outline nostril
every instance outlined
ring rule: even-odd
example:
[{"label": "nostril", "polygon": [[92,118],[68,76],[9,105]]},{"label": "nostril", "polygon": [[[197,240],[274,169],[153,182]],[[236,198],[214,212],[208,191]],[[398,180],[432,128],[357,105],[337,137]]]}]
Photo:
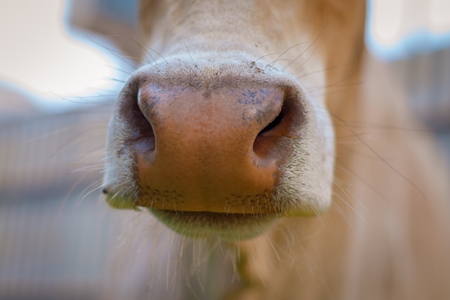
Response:
[{"label": "nostril", "polygon": [[287,89],[284,96],[282,106],[279,112],[271,122],[269,123],[259,132],[254,141],[253,147],[253,151],[258,157],[264,159],[274,156],[280,155],[279,151],[282,141],[287,138],[289,139],[298,137],[298,131],[304,121],[304,109],[299,105],[300,101],[298,99],[300,96],[288,89]]},{"label": "nostril", "polygon": [[154,130],[152,125],[151,114],[148,109],[148,105],[141,105],[142,101],[139,101],[136,106],[137,111],[135,113],[136,138],[135,139],[136,145],[141,152],[147,152],[154,151],[156,147],[156,142]]},{"label": "nostril", "polygon": [[152,114],[151,105],[135,93],[129,93],[124,96],[119,109],[121,118],[129,125],[129,134],[128,142],[134,146],[137,151],[144,153],[154,152],[156,145],[156,140],[153,126],[152,125]]},{"label": "nostril", "polygon": [[153,128],[149,122],[150,127],[146,130],[148,131],[146,135],[142,137],[141,141],[139,142],[144,146],[145,151],[154,151],[156,147],[156,141],[154,133]]},{"label": "nostril", "polygon": [[258,136],[263,136],[270,132],[270,131],[274,129],[282,122],[283,116],[283,111],[281,111],[276,117],[275,119],[259,132]]},{"label": "nostril", "polygon": [[258,157],[263,158],[270,156],[270,152],[271,153],[275,151],[276,145],[283,136],[287,134],[288,128],[286,113],[283,107],[277,116],[267,125],[258,133],[254,142],[253,147],[253,151]]}]

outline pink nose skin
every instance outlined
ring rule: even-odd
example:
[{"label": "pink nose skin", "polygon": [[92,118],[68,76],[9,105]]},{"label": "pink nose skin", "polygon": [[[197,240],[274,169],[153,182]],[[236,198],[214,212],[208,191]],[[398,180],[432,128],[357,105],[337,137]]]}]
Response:
[{"label": "pink nose skin", "polygon": [[125,102],[119,109],[122,115],[136,127],[136,134],[131,146],[134,151],[136,160],[136,177],[139,189],[137,205],[159,209],[192,212],[210,212],[244,214],[264,214],[277,212],[278,208],[273,196],[282,170],[283,160],[292,150],[290,139],[297,138],[293,132],[301,119],[301,110],[290,97],[289,88],[277,87],[227,88],[212,90],[147,84],[140,87],[137,100]]}]

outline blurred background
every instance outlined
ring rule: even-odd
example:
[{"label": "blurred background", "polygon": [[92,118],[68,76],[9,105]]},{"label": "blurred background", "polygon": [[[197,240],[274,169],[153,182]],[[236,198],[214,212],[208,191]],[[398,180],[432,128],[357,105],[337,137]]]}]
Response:
[{"label": "blurred background", "polygon": [[105,274],[108,248],[117,246],[118,229],[112,211],[100,197],[101,171],[103,163],[107,125],[119,90],[135,66],[134,58],[139,48],[134,40],[138,34],[136,30],[137,1],[105,0],[20,0],[0,2],[0,299],[98,299]]},{"label": "blurred background", "polygon": [[[135,66],[140,49],[138,44],[139,34],[136,20],[138,0],[18,0],[0,2],[0,299],[98,299],[104,276],[108,248],[115,247],[118,233],[114,210],[108,208],[100,196],[100,189],[107,125],[118,91]],[[401,89],[400,95],[408,100],[415,114],[430,130],[425,134],[435,134],[443,153],[450,157],[450,19],[445,12],[450,12],[450,4],[445,0],[380,0],[368,2],[366,40],[372,66],[377,66],[379,76],[389,76],[389,81],[377,82],[376,78],[365,81],[364,85],[385,89]]]}]

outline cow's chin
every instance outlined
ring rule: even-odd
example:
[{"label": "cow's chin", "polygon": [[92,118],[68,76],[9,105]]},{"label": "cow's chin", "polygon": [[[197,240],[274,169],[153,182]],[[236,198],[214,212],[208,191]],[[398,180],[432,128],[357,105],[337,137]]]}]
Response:
[{"label": "cow's chin", "polygon": [[212,238],[217,237],[222,239],[231,241],[251,239],[264,233],[279,219],[276,214],[243,214],[227,213],[205,212],[187,212],[149,208],[150,212],[164,224],[176,232],[184,236],[197,239],[204,238]]}]

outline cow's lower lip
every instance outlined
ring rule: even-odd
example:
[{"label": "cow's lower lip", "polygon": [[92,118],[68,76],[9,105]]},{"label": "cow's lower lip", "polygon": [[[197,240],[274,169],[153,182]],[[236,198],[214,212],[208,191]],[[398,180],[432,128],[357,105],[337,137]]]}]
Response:
[{"label": "cow's lower lip", "polygon": [[218,237],[229,240],[241,240],[253,238],[265,232],[278,218],[276,214],[240,214],[208,212],[188,212],[150,208],[148,209],[162,222],[167,226],[176,232],[187,237],[196,238]]}]

